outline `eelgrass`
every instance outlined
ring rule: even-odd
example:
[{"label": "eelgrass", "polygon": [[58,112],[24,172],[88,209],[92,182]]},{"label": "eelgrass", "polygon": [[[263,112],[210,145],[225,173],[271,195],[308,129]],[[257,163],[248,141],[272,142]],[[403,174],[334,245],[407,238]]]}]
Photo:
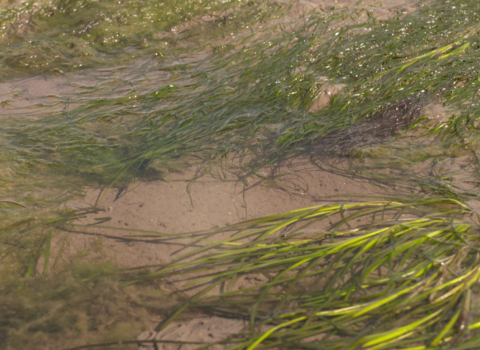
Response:
[{"label": "eelgrass", "polygon": [[[474,64],[477,53],[475,25],[476,2],[462,2],[462,6],[436,4],[423,5],[412,15],[381,22],[373,18],[363,22],[357,12],[358,23],[335,30],[346,19],[347,13],[312,14],[303,25],[288,23],[288,29],[254,29],[263,36],[259,39],[254,34],[229,41],[225,50],[215,50],[199,58],[191,54],[184,56],[184,62],[152,62],[141,66],[145,73],[170,72],[150,81],[136,71],[134,75],[126,73],[121,82],[125,96],[109,98],[110,90],[105,83],[102,91],[87,94],[89,100],[80,107],[61,116],[38,122],[30,131],[21,125],[11,131],[16,136],[22,129],[24,136],[16,139],[15,146],[25,150],[23,155],[30,158],[33,154],[22,145],[28,145],[56,157],[53,163],[69,164],[74,160],[74,169],[83,168],[97,181],[99,176],[109,183],[145,174],[153,163],[158,168],[173,159],[194,154],[203,159],[221,160],[227,155],[240,161],[243,166],[240,176],[249,176],[265,165],[307,153],[361,155],[372,156],[371,152],[362,152],[362,148],[385,143],[406,128],[418,129],[422,136],[434,135],[444,143],[435,142],[433,147],[425,148],[425,139],[414,140],[420,150],[415,157],[417,162],[435,156],[455,156],[477,147],[476,69]],[[457,113],[450,120],[434,125],[423,124],[422,108],[431,103],[441,103]],[[326,109],[310,114],[308,108],[324,84],[346,84]],[[387,157],[401,162],[403,147],[386,149]],[[43,141],[51,131],[60,136],[54,148]],[[62,130],[69,135],[69,147],[61,147]],[[115,127],[105,132],[105,123],[113,123]],[[38,144],[34,135],[41,135]]]},{"label": "eelgrass", "polygon": [[[450,199],[438,199],[406,203],[394,202],[369,202],[357,204],[326,205],[302,209],[243,222],[226,228],[237,232],[227,239],[212,243],[182,256],[173,263],[146,277],[168,278],[186,275],[189,281],[183,288],[196,290],[196,294],[179,307],[176,313],[164,323],[164,327],[182,312],[191,309],[225,317],[243,318],[250,321],[249,333],[232,335],[232,349],[277,348],[318,349],[421,349],[452,348],[473,349],[478,347],[480,322],[477,303],[480,254],[478,250],[478,224],[464,220],[469,210],[460,203]],[[243,287],[241,281],[244,276],[261,276],[265,280],[256,285]],[[334,219],[335,215],[340,216],[328,229],[306,230],[309,226]],[[359,218],[368,218],[368,223],[354,227]],[[221,292],[207,295],[216,286],[221,286]],[[213,239],[211,234],[203,237],[203,241]],[[197,256],[193,261],[181,262],[192,256]],[[192,271],[198,276],[192,278]]]},{"label": "eelgrass", "polygon": [[[203,37],[217,38],[219,26],[233,32],[246,25],[250,19],[256,20],[270,16],[267,11],[272,7],[261,3],[252,3],[247,6],[237,1],[220,1],[216,0],[198,1],[187,0],[181,1],[170,0],[161,2],[128,0],[124,1],[68,0],[57,0],[49,2],[39,0],[0,8],[0,35],[2,44],[6,44],[0,54],[0,77],[33,73],[60,73],[92,67],[99,67],[118,64],[135,58],[144,57],[161,60],[164,55],[168,56],[175,52],[184,52],[186,48]],[[201,18],[207,14],[208,22]]]},{"label": "eelgrass", "polygon": [[[220,40],[193,50],[193,30],[180,37],[162,31],[192,17],[188,6],[198,6],[198,2],[183,2],[181,11],[164,23],[146,23],[146,12],[136,17],[127,11],[138,6],[133,2],[124,2],[117,17],[112,16],[110,2],[55,2],[51,19],[45,9],[22,14],[33,6],[0,13],[12,45],[0,54],[3,75],[45,70],[58,73],[82,67],[110,66],[102,84],[80,86],[73,101],[81,106],[33,121],[9,121],[1,131],[1,181],[2,255],[24,279],[48,270],[47,263],[37,270],[39,258],[48,256],[51,224],[61,217],[51,208],[76,195],[80,185],[123,186],[137,177],[164,178],[170,168],[182,167],[188,161],[203,162],[206,168],[219,165],[233,169],[240,180],[258,173],[258,169],[300,156],[382,157],[382,166],[409,166],[424,160],[476,153],[478,138],[478,2],[454,0],[420,4],[417,12],[385,21],[361,18],[363,11],[312,14],[301,24],[284,21],[280,26],[261,23],[268,15],[280,15],[274,6],[265,6],[256,17],[254,4],[246,3],[232,16],[198,26]],[[148,277],[166,277],[195,271],[207,273],[200,282],[211,283],[197,295],[177,309],[179,313],[189,307],[250,320],[250,333],[231,338],[245,348],[277,347],[341,349],[373,348],[425,349],[443,347],[478,349],[474,305],[478,275],[476,224],[464,219],[465,209],[458,201],[476,196],[457,189],[441,176],[422,178],[411,173],[396,176],[369,176],[387,183],[400,180],[406,187],[418,183],[441,198],[421,202],[397,201],[317,207],[265,218],[234,226],[240,233],[195,252],[219,251],[186,263],[181,261]],[[312,113],[308,110],[325,84],[346,84],[325,109]],[[454,111],[448,121],[427,124],[422,108],[431,103],[440,103]],[[324,220],[335,215],[341,217],[334,228],[293,228],[284,238],[276,235],[281,228]],[[267,283],[242,289],[236,281],[246,273],[265,274]],[[407,128],[419,134],[415,145],[389,147]],[[218,285],[232,286],[222,297],[201,295]],[[377,221],[356,228],[352,220],[375,213]],[[15,31],[29,17],[37,27]],[[242,23],[252,24],[245,31],[233,31],[235,38],[227,40],[233,28],[242,28]],[[8,320],[1,324],[7,335],[13,327]],[[93,13],[96,20],[85,24],[82,17]],[[133,51],[135,69],[125,68]],[[345,26],[344,20],[352,17],[359,22]],[[148,10],[158,2],[143,4]],[[105,33],[115,27],[115,36]],[[219,3],[219,11],[230,7]]]}]

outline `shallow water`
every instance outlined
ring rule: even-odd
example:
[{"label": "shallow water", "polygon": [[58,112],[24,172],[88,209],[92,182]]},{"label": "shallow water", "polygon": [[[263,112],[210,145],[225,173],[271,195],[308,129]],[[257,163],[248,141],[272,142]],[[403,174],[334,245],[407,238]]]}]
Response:
[{"label": "shallow water", "polygon": [[[460,343],[467,349],[475,349],[478,324],[476,308],[478,204],[478,138],[477,67],[479,6],[475,2],[345,1],[133,1],[59,0],[29,3],[0,2],[0,142],[0,208],[1,228],[0,347],[8,349],[58,349],[112,346],[119,348],[196,348],[205,342],[216,348],[288,347],[297,349],[323,345],[325,349],[364,347],[380,349]],[[323,268],[308,275],[295,264],[282,270],[260,263],[291,248],[287,261],[324,244],[331,254],[314,262]],[[332,294],[330,305],[340,310],[369,303],[389,309],[365,309],[358,323],[329,315],[301,323],[278,327],[295,315],[329,312],[321,300],[325,291]],[[404,227],[445,233],[442,243],[403,238]],[[386,332],[400,331],[423,316],[440,314],[413,332],[382,340],[375,338]],[[382,236],[349,251],[350,243],[392,226],[391,241]],[[426,284],[404,300],[378,301],[384,295],[401,295],[416,282]],[[394,246],[412,245],[416,250],[393,249],[388,259],[382,254]],[[461,247],[465,260],[443,246]],[[325,210],[325,216],[304,212],[302,208]],[[338,323],[335,329],[322,323],[328,317]],[[462,282],[437,300],[438,292]],[[389,315],[383,324],[375,323],[381,313]],[[346,332],[348,321],[356,331]],[[188,286],[195,279],[205,284]],[[356,270],[363,280],[354,279]]]}]

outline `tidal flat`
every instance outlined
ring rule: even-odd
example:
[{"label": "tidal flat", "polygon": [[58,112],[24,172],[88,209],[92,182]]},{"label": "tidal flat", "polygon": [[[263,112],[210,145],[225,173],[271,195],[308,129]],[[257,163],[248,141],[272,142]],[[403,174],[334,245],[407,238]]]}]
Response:
[{"label": "tidal flat", "polygon": [[480,349],[480,196],[480,109],[479,105],[480,3],[470,0],[297,0],[56,0],[0,1],[0,349],[164,349],[270,349],[381,350]]}]

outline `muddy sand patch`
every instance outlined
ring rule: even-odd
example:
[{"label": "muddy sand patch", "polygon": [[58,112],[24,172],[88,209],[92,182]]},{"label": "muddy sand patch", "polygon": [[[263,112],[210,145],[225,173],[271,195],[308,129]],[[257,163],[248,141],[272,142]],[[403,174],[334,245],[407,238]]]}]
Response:
[{"label": "muddy sand patch", "polygon": [[[82,251],[97,249],[101,238],[101,258],[113,261],[122,268],[145,268],[153,271],[160,266],[166,266],[176,258],[205,244],[200,242],[194,246],[188,246],[193,239],[183,234],[191,232],[208,232],[242,221],[308,207],[341,201],[361,202],[372,197],[392,195],[396,192],[393,188],[377,186],[361,176],[354,176],[337,171],[348,164],[348,159],[329,162],[335,167],[323,168],[307,159],[276,169],[273,175],[269,170],[260,171],[257,175],[243,181],[234,178],[220,179],[216,176],[206,175],[196,179],[197,168],[193,167],[180,174],[170,174],[168,181],[157,181],[133,184],[119,190],[90,189],[83,200],[66,203],[70,207],[76,209],[94,207],[100,211],[77,220],[68,233],[68,245],[65,247],[65,236],[57,236],[51,243],[52,255],[56,255],[56,263],[50,265],[52,274]],[[198,318],[176,320],[159,332],[160,320],[152,322],[150,328],[137,338],[146,342],[139,344],[139,349],[192,349],[200,346],[194,342],[216,343],[236,333],[246,331],[248,327],[244,320],[202,316]],[[265,276],[253,274],[244,276],[237,283],[240,289],[265,283]],[[170,284],[181,293],[186,279],[196,277],[195,272],[182,279],[171,278]],[[215,236],[215,240],[228,238],[228,232]],[[218,344],[213,348],[224,349],[228,344]],[[220,293],[219,286],[208,294]],[[192,344],[181,344],[181,342],[192,342]],[[195,293],[186,291],[189,296]],[[38,262],[43,266],[43,259]],[[167,341],[180,342],[176,344]]]},{"label": "muddy sand patch", "polygon": [[[77,208],[97,207],[101,210],[96,214],[91,214],[77,222],[90,232],[82,234],[79,226],[78,243],[71,245],[72,255],[88,246],[89,236],[102,236],[107,239],[105,246],[109,256],[122,266],[129,267],[164,264],[169,263],[177,250],[182,246],[182,242],[171,242],[167,245],[137,238],[128,238],[140,234],[135,230],[165,233],[172,239],[172,235],[200,231],[213,230],[242,221],[341,200],[360,201],[364,198],[392,194],[391,190],[374,185],[366,179],[323,169],[308,161],[295,161],[294,166],[280,168],[276,170],[276,176],[266,171],[260,171],[258,175],[243,181],[236,179],[221,179],[207,175],[195,180],[196,166],[182,174],[171,174],[168,181],[160,181],[132,184],[120,190],[109,190],[93,189],[88,192],[84,200],[67,203],[68,207]],[[99,225],[108,225],[113,230],[102,230]]]}]

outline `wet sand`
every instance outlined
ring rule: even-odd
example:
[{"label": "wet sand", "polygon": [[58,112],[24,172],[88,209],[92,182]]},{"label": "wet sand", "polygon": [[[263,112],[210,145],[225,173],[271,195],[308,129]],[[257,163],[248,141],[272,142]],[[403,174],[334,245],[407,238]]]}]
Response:
[{"label": "wet sand", "polygon": [[[85,198],[64,204],[73,209],[97,208],[101,211],[78,220],[74,230],[54,239],[51,248],[55,263],[50,264],[50,272],[54,273],[79,253],[94,247],[101,237],[102,247],[100,255],[124,268],[167,264],[183,252],[181,248],[188,242],[184,239],[170,239],[166,241],[154,238],[138,238],[139,230],[164,233],[172,235],[196,231],[204,231],[226,226],[240,221],[341,200],[355,202],[365,200],[372,196],[387,196],[397,194],[394,187],[379,187],[364,178],[342,174],[331,167],[324,167],[307,159],[298,159],[290,164],[282,166],[273,174],[267,169],[244,181],[239,181],[233,174],[223,177],[219,168],[215,169],[217,176],[207,175],[197,179],[197,165],[193,165],[179,173],[170,173],[165,181],[137,182],[119,190],[95,188],[87,188]],[[0,118],[36,118],[30,111],[42,105],[41,109],[37,109],[39,115],[71,108],[65,101],[74,93],[78,76],[67,75],[63,76],[33,77],[0,83],[0,99],[6,102],[0,110]],[[234,333],[244,331],[247,326],[244,321],[210,317],[200,317],[195,319],[176,321],[160,332],[155,331],[160,321],[157,317],[147,321],[151,327],[139,336],[138,340],[172,340],[196,342],[208,342],[219,341]],[[415,0],[368,0],[360,2],[356,0],[300,0],[293,8],[292,17],[302,16],[309,11],[366,10],[381,20],[414,12]],[[195,345],[155,345],[146,343],[139,345],[139,349],[194,349]],[[328,159],[340,168],[348,166],[348,160]],[[324,107],[330,97],[324,97],[316,106],[317,110]],[[244,285],[259,283],[246,279]],[[102,229],[100,225],[110,226],[114,229]],[[434,109],[431,115],[441,113]],[[109,218],[103,223],[101,218]],[[38,264],[43,265],[41,258]]]}]

